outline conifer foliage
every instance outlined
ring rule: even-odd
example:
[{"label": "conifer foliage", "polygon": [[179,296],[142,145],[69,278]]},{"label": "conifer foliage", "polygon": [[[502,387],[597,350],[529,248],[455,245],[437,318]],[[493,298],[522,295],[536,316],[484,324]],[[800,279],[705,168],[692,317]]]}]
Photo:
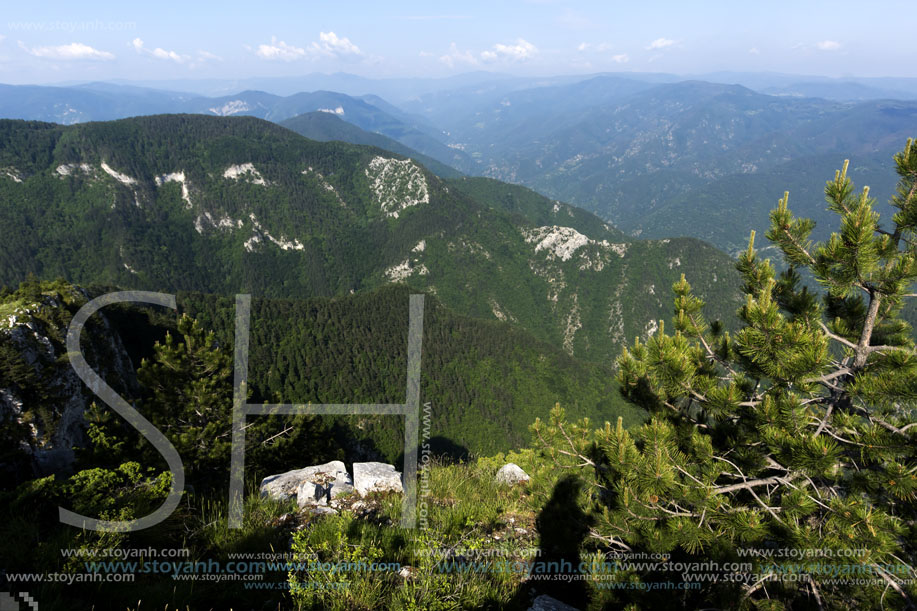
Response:
[{"label": "conifer foliage", "polygon": [[152,402],[158,409],[150,410],[154,425],[166,434],[192,470],[192,479],[224,471],[229,456],[231,421],[227,407],[232,401],[232,367],[230,354],[216,346],[214,333],[205,331],[197,320],[185,315],[178,320],[178,331],[183,341],[176,342],[172,334],[167,334],[163,342],[156,342],[154,359],[144,360],[138,371],[138,379],[150,391]]},{"label": "conifer foliage", "polygon": [[[917,525],[917,410],[917,354],[910,326],[900,319],[900,310],[913,293],[917,270],[917,147],[911,140],[895,158],[900,181],[892,203],[897,209],[889,226],[881,226],[867,187],[858,192],[846,175],[847,163],[824,188],[828,207],[839,216],[839,229],[823,244],[810,240],[814,222],[792,216],[786,193],[773,212],[767,237],[779,249],[786,264],[780,273],[754,250],[754,233],[736,265],[744,277],[745,304],[739,312],[743,326],[733,335],[704,320],[703,306],[684,277],[675,286],[674,335],[665,330],[621,353],[617,374],[625,397],[648,410],[651,417],[642,427],[626,431],[621,422],[593,431],[588,421],[568,422],[561,408],[554,408],[549,423],[538,421],[531,428],[548,455],[561,466],[582,471],[593,485],[591,538],[616,552],[659,552],[674,560],[752,562],[753,568],[737,573],[707,567],[720,577],[678,594],[684,607],[708,604],[755,608],[912,608],[917,600]],[[691,576],[658,569],[618,573],[618,579],[691,581]],[[654,595],[646,592],[638,597],[644,603]],[[619,601],[633,600],[620,590]]]}]

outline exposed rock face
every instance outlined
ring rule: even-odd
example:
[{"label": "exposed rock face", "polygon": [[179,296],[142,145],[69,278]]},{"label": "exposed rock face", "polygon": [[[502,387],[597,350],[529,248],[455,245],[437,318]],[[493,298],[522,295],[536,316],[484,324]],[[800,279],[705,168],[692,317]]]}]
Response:
[{"label": "exposed rock face", "polygon": [[401,473],[395,470],[394,465],[376,462],[353,463],[353,478],[349,475],[343,462],[339,461],[332,461],[321,465],[311,466],[264,478],[260,486],[261,495],[280,500],[296,499],[299,506],[307,508],[327,506],[330,501],[355,491],[364,496],[372,492],[403,492]]},{"label": "exposed rock face", "polygon": [[[0,379],[0,423],[12,418],[20,433],[15,440],[37,475],[65,472],[74,462],[73,447],[85,445],[85,427],[84,412],[91,402],[103,403],[80,380],[66,356],[65,339],[72,315],[86,300],[86,296],[73,286],[59,286],[51,290],[43,290],[35,301],[12,297],[4,305],[4,315],[0,321],[0,348],[5,348],[20,363],[17,374],[11,380]],[[84,330],[84,354],[91,367],[110,385],[129,400],[136,390],[135,372],[120,337],[101,311]]]},{"label": "exposed rock face", "polygon": [[395,470],[393,465],[375,462],[366,462],[364,463],[354,463],[353,468],[355,489],[361,496],[365,496],[369,493],[386,491],[403,492],[401,473]]},{"label": "exposed rock face", "polygon": [[[331,482],[332,496],[337,496],[347,491],[347,487],[352,490],[352,481],[346,470],[344,463],[340,461],[332,461],[325,464],[307,467],[264,478],[260,486],[261,495],[280,500],[287,500],[295,497],[301,506],[305,504],[307,498],[315,499],[317,486],[314,482],[322,474]],[[301,489],[305,497],[299,497]]]},{"label": "exposed rock face", "polygon": [[[330,499],[334,499],[343,495],[352,493],[354,489],[352,478],[344,469],[333,471],[320,471],[301,483],[297,490],[297,502],[300,507],[308,505],[327,505]],[[329,464],[344,466],[339,460]]]},{"label": "exposed rock face", "polygon": [[423,170],[412,160],[400,160],[378,156],[373,158],[365,170],[365,174],[369,181],[375,203],[380,206],[384,214],[389,217],[398,218],[403,209],[422,204],[428,204],[430,200],[429,189]]},{"label": "exposed rock face", "polygon": [[517,465],[513,463],[508,463],[499,469],[495,477],[496,483],[503,485],[512,485],[529,481],[530,477]]}]

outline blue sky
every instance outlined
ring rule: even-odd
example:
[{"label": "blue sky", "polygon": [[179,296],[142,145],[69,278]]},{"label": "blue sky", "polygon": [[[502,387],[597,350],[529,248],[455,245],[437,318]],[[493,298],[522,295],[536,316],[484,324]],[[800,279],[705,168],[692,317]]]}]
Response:
[{"label": "blue sky", "polygon": [[316,72],[348,72],[365,76],[445,76],[478,69],[534,76],[619,70],[697,74],[716,71],[766,71],[833,76],[917,76],[917,38],[912,34],[914,9],[911,2],[811,1],[757,3],[736,1],[686,2],[580,2],[557,0],[430,2],[338,2],[313,0],[253,2],[158,1],[153,3],[95,0],[67,2],[42,0],[6,6],[0,19],[0,83],[40,83],[97,79],[184,79],[301,75]]}]

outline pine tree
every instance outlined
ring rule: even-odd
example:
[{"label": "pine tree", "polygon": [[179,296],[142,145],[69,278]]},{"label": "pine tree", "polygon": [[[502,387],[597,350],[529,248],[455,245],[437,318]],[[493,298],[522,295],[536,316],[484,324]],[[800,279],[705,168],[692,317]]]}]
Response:
[{"label": "pine tree", "polygon": [[138,379],[150,394],[145,411],[155,426],[167,436],[179,452],[192,481],[225,475],[228,469],[231,438],[232,368],[230,355],[218,347],[213,332],[205,332],[199,322],[184,314],[178,321],[178,332],[182,337],[182,342],[176,342],[172,334],[167,334],[163,342],[156,342],[153,359],[143,361],[138,371]]},{"label": "pine tree", "polygon": [[[642,427],[627,431],[620,422],[592,431],[588,421],[568,422],[559,406],[552,411],[550,423],[536,421],[532,429],[543,448],[562,467],[580,470],[594,487],[591,537],[609,551],[658,552],[682,561],[753,562],[752,571],[720,572],[729,583],[703,583],[700,590],[679,591],[681,606],[711,605],[750,608],[912,608],[917,597],[917,455],[917,354],[910,326],[900,317],[917,275],[917,147],[911,139],[895,159],[900,180],[892,204],[897,209],[889,229],[882,228],[867,187],[857,193],[843,166],[825,187],[827,206],[839,216],[840,227],[825,243],[812,243],[813,221],[792,216],[786,193],[772,213],[768,238],[779,248],[786,266],[779,274],[769,260],[761,260],[754,248],[754,232],[736,265],[744,278],[745,304],[738,313],[742,326],[734,335],[704,321],[703,306],[684,277],[673,286],[675,297],[674,335],[663,327],[646,342],[638,341],[618,358],[618,379],[626,399],[647,409],[651,417]],[[661,569],[618,573],[618,579],[691,581],[691,577]],[[631,598],[617,593],[617,602],[673,601],[671,591],[656,600],[651,593]],[[775,549],[771,557],[742,556],[745,549]],[[820,288],[810,289],[802,279],[816,280]]]}]

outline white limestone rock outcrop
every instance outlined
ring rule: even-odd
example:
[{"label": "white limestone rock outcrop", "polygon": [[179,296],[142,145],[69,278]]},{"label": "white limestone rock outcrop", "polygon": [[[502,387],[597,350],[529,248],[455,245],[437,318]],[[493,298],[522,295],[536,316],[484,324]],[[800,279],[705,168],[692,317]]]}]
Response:
[{"label": "white limestone rock outcrop", "polygon": [[[332,500],[344,495],[352,493],[354,489],[353,480],[346,470],[337,470],[333,471],[318,471],[312,476],[301,483],[297,489],[297,502],[300,507],[315,505],[327,506],[329,498]],[[343,464],[338,461],[333,461],[339,465]]]},{"label": "white limestone rock outcrop", "polygon": [[423,171],[420,166],[410,159],[402,160],[377,156],[372,159],[365,170],[374,201],[388,217],[398,218],[401,212],[410,207],[430,203],[430,189]]},{"label": "white limestone rock outcrop", "polygon": [[246,163],[231,165],[223,171],[223,178],[233,180],[241,180],[262,186],[267,186],[267,182],[251,162]]},{"label": "white limestone rock outcrop", "polygon": [[[263,479],[260,486],[260,495],[279,500],[286,500],[296,497],[298,502],[300,489],[304,488],[307,495],[311,492],[314,498],[316,485],[312,483],[320,474],[324,474],[332,479],[332,492],[338,484],[343,488],[347,485],[352,485],[344,463],[340,461],[332,461],[327,463],[290,471],[282,474],[272,475]],[[343,490],[337,493],[343,494]]]},{"label": "white limestone rock outcrop", "polygon": [[529,475],[515,463],[508,463],[499,469],[495,477],[496,484],[507,485],[513,485],[520,483],[528,482],[530,479]]},{"label": "white limestone rock outcrop", "polygon": [[371,492],[378,492],[391,491],[402,493],[403,489],[401,473],[395,470],[394,465],[376,462],[353,463],[353,477],[354,487],[361,496],[365,496]]}]

